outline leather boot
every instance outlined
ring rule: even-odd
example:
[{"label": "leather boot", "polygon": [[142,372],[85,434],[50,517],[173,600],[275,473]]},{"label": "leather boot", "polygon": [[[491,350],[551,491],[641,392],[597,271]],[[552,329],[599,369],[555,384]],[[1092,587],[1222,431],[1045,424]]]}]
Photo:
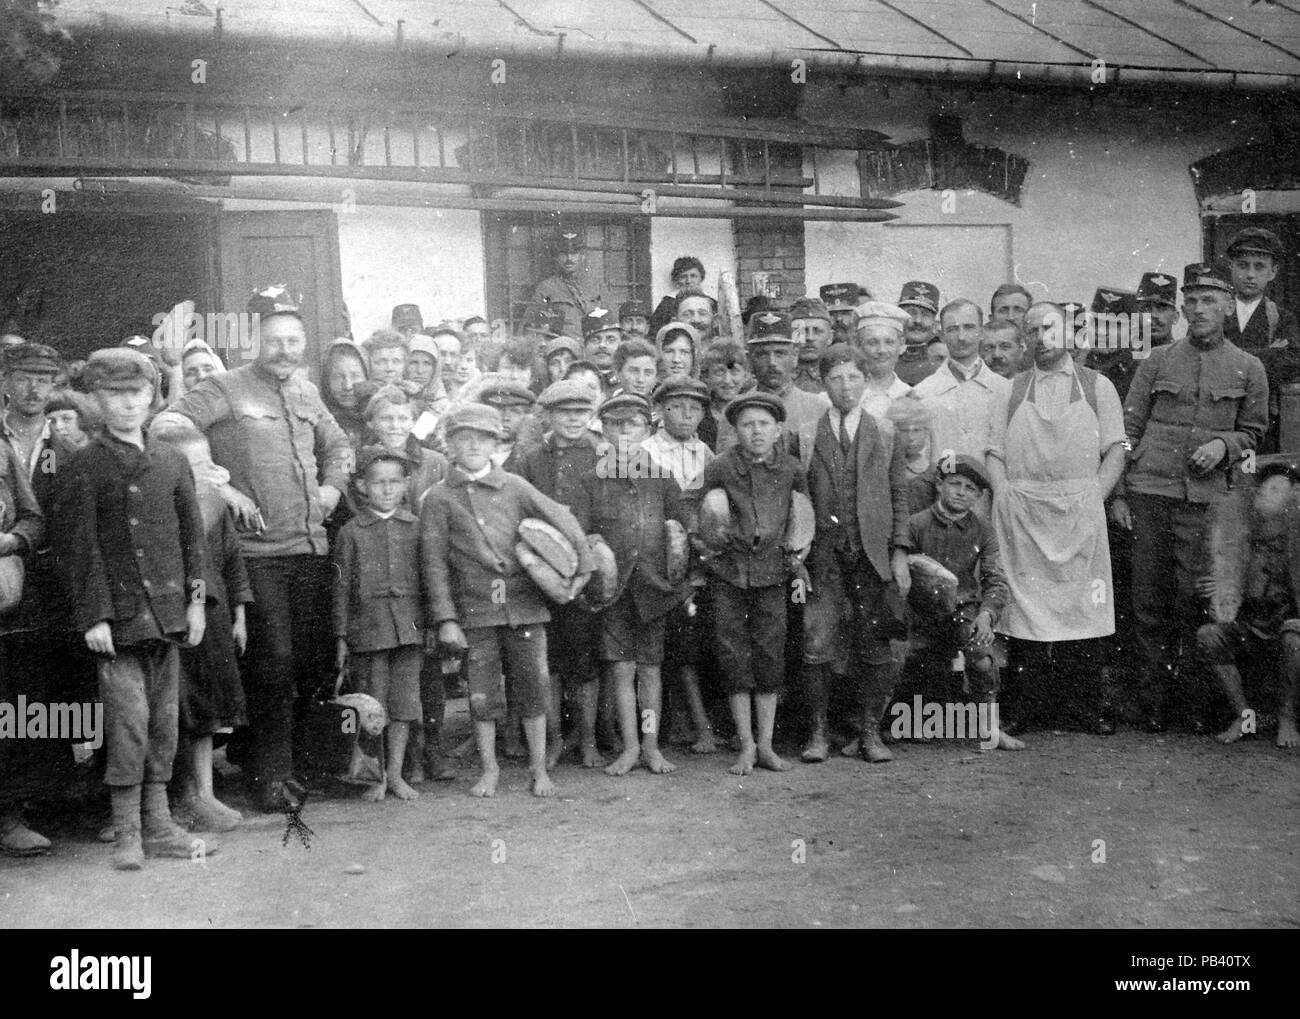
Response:
[{"label": "leather boot", "polygon": [[142,869],[144,861],[141,833],[141,787],[137,785],[111,787],[111,800],[115,848],[112,857],[112,865],[116,870],[133,871]]}]

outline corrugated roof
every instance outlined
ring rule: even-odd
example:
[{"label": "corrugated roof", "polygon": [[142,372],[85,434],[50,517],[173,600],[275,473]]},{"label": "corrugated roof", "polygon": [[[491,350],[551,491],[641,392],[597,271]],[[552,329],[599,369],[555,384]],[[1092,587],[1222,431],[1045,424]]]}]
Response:
[{"label": "corrugated roof", "polygon": [[804,56],[812,66],[833,65],[880,71],[1088,81],[1093,60],[1106,61],[1112,85],[1125,79],[1290,87],[1300,78],[1300,0],[888,0],[486,0],[171,0],[62,0],[54,10],[59,22],[74,31],[96,28],[132,33],[211,36],[218,27],[225,36],[292,42],[347,43],[510,55],[566,55],[590,59],[605,57],[757,66]]}]

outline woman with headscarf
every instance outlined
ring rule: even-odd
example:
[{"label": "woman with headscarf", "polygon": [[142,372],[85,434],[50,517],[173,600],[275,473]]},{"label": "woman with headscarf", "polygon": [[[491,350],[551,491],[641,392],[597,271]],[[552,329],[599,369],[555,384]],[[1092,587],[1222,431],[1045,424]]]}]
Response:
[{"label": "woman with headscarf", "polygon": [[366,357],[361,346],[354,341],[340,338],[332,342],[324,352],[321,371],[321,395],[323,403],[347,435],[354,453],[364,441],[366,426],[363,412],[365,404],[371,393],[367,391],[368,370]]}]

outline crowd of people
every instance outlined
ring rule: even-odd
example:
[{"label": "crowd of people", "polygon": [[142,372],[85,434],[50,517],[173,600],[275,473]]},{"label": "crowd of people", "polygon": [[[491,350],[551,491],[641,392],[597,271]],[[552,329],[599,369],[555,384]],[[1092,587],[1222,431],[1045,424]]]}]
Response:
[{"label": "crowd of people", "polygon": [[[1256,732],[1275,711],[1277,745],[1296,747],[1295,700],[1300,664],[1300,470],[1285,457],[1259,458],[1278,443],[1276,392],[1300,373],[1297,319],[1264,294],[1285,254],[1276,236],[1253,227],[1233,238],[1225,263],[1188,264],[1181,282],[1185,335],[1177,340],[1178,280],[1149,271],[1130,294],[1100,290],[1089,308],[1039,299],[1017,283],[997,287],[988,305],[910,281],[891,304],[858,283],[833,283],[788,305],[756,297],[737,322],[704,289],[705,265],[689,256],[674,263],[674,291],[653,310],[634,300],[610,310],[582,293],[578,235],[559,235],[555,276],[541,282],[517,335],[476,318],[426,327],[417,304],[395,306],[390,328],[322,346],[319,389],[308,379],[302,302],[282,285],[261,288],[247,305],[259,326],[251,363],[228,367],[201,337],[175,350],[138,336],[71,364],[49,345],[4,337],[0,500],[0,701],[103,702],[103,750],[0,738],[0,848],[24,856],[51,848],[23,814],[75,770],[101,775],[110,800],[96,823],[118,869],[139,869],[146,855],[189,858],[192,831],[229,831],[243,818],[217,796],[214,761],[242,774],[254,809],[297,812],[321,779],[315,707],[341,692],[365,697],[378,767],[362,784],[365,799],[416,799],[421,783],[456,779],[459,754],[477,749],[476,797],[496,794],[499,751],[527,758],[535,796],[553,795],[552,773],[566,760],[613,775],[672,772],[672,744],[706,755],[731,745],[731,774],[787,769],[786,742],[810,766],[840,755],[889,762],[892,707],[909,694],[996,709],[984,746],[1019,751],[1025,731],[1058,725],[1109,736],[1122,716],[1155,734],[1174,723],[1200,733],[1228,706],[1225,743]],[[444,747],[445,697],[467,695],[473,742]],[[1120,340],[1118,309],[1141,334]]]}]

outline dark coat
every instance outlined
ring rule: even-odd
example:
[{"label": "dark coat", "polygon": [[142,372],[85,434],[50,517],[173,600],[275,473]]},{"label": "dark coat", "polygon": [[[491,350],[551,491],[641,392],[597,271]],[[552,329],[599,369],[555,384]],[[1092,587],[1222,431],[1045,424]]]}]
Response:
[{"label": "dark coat", "polygon": [[802,467],[796,457],[778,451],[772,463],[755,464],[749,461],[737,446],[709,463],[703,474],[702,491],[720,488],[726,492],[737,530],[728,548],[706,560],[709,570],[719,578],[739,587],[764,587],[784,583],[787,574],[786,551],[784,544],[792,491],[807,493],[807,484]]},{"label": "dark coat", "polygon": [[382,519],[364,506],[339,532],[334,550],[333,631],[336,638],[345,638],[353,652],[379,651],[423,642],[419,556],[419,526],[416,516],[401,507],[388,519]]},{"label": "dark coat", "polygon": [[146,439],[143,450],[103,432],[69,458],[60,470],[53,523],[53,554],[71,604],[75,626],[82,633],[102,621],[123,623],[150,608],[164,634],[185,631],[187,604],[205,601],[206,548],[203,522],[188,461],[168,445]]}]

